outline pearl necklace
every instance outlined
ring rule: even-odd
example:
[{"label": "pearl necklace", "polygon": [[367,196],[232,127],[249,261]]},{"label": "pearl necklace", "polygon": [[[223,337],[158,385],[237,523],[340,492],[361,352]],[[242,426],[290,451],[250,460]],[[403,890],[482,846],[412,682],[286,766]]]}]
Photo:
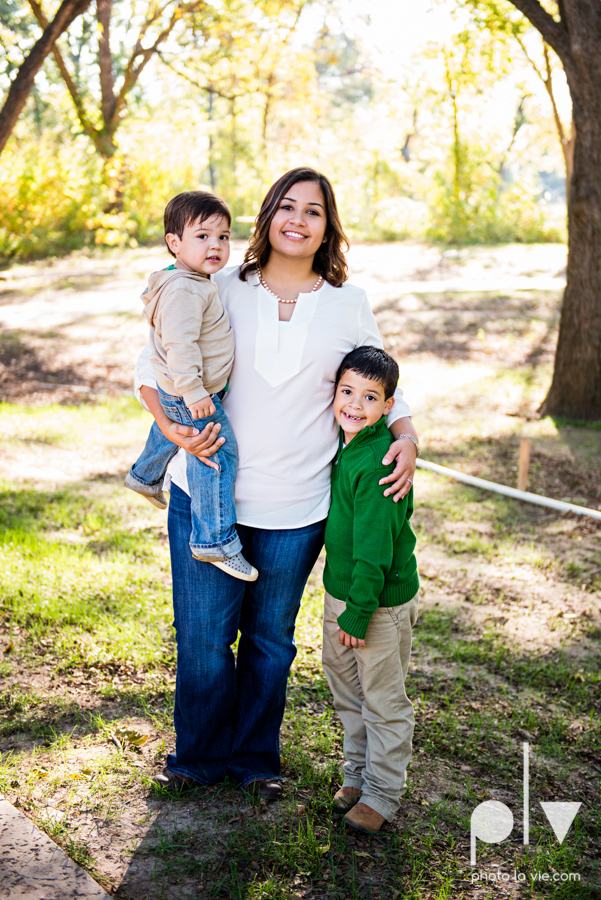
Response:
[{"label": "pearl necklace", "polygon": [[[280,302],[288,304],[297,302],[297,298],[293,300],[289,300],[282,298],[269,288],[263,276],[261,269],[257,267],[258,274],[260,283],[265,290]],[[324,277],[320,275],[309,293],[315,292],[320,287]]]}]

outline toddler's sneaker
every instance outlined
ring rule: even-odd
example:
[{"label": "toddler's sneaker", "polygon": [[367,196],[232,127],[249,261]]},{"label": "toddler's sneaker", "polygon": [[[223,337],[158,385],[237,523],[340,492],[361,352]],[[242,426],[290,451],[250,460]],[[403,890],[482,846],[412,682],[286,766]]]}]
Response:
[{"label": "toddler's sneaker", "polygon": [[168,502],[163,491],[163,484],[155,485],[145,485],[133,477],[130,470],[127,475],[124,483],[126,487],[138,493],[146,498],[151,504],[160,509],[167,509]]},{"label": "toddler's sneaker", "polygon": [[247,561],[243,556],[241,552],[234,556],[221,561],[211,561],[215,566],[233,577],[243,581],[252,582],[256,580],[259,574],[258,570]]}]

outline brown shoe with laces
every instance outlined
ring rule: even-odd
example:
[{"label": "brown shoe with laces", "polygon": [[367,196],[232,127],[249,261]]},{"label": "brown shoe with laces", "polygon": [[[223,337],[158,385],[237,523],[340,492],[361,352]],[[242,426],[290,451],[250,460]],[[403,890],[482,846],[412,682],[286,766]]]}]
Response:
[{"label": "brown shoe with laces", "polygon": [[364,803],[358,802],[344,817],[345,822],[351,826],[365,833],[377,833],[385,821],[383,816]]},{"label": "brown shoe with laces", "polygon": [[333,798],[333,807],[335,811],[346,812],[352,808],[359,800],[361,795],[361,789],[350,786],[344,786],[336,792]]}]

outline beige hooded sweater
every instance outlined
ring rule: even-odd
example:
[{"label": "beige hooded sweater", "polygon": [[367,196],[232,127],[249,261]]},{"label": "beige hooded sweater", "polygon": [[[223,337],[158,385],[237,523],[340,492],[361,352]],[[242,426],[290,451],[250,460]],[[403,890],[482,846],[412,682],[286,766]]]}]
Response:
[{"label": "beige hooded sweater", "polygon": [[234,338],[228,315],[219,298],[216,286],[207,276],[176,268],[168,268],[152,274],[142,297],[145,307],[142,314],[150,324],[150,340],[152,347],[152,359],[158,384],[163,391],[183,398],[187,406],[221,390],[225,387],[233,365],[234,353]]}]

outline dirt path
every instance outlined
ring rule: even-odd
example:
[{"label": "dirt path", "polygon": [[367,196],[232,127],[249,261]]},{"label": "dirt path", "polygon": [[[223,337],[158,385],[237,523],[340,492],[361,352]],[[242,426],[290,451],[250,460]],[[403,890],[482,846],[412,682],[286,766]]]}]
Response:
[{"label": "dirt path", "polygon": [[[108,253],[97,259],[78,255],[57,261],[15,267],[0,273],[0,398],[38,403],[77,398],[92,392],[123,392],[131,389],[133,359],[145,342],[146,326],[139,314],[141,306],[139,298],[150,272],[165,265],[167,255],[159,248]],[[349,255],[351,280],[366,289],[375,309],[384,311],[393,304],[394,315],[403,323],[407,317],[423,319],[430,295],[449,291],[480,292],[506,290],[559,290],[564,282],[565,248],[546,245],[504,247],[494,250],[475,248],[445,253],[424,244],[376,244],[355,246]],[[414,350],[411,369],[404,375],[419,405],[424,401],[424,386],[427,382],[434,397],[445,366],[437,347],[436,358],[419,359]],[[492,371],[489,365],[450,375],[453,386]],[[245,244],[234,242],[231,260],[234,265],[242,259]]]}]

